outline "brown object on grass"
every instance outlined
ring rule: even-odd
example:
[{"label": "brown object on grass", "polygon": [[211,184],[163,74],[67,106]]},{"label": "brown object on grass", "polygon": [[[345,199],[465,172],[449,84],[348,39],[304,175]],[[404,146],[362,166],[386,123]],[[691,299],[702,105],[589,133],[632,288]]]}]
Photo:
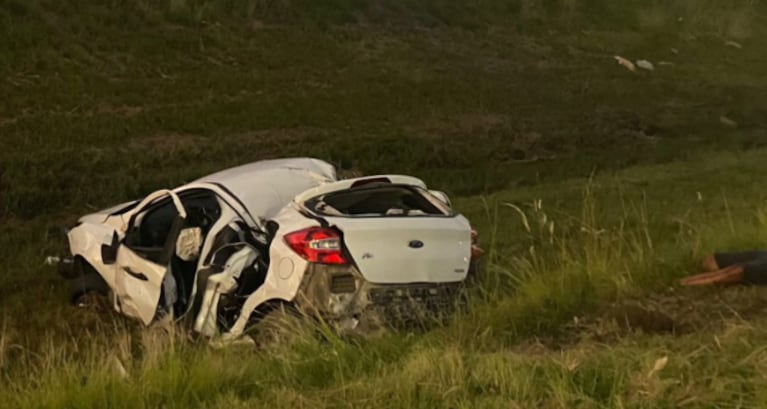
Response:
[{"label": "brown object on grass", "polygon": [[680,280],[680,284],[684,286],[722,285],[742,283],[744,276],[744,269],[742,265],[735,265],[711,272],[698,274],[686,277]]},{"label": "brown object on grass", "polygon": [[716,257],[712,254],[704,257],[702,264],[702,266],[705,272],[714,272],[720,270],[720,267],[717,262]]}]

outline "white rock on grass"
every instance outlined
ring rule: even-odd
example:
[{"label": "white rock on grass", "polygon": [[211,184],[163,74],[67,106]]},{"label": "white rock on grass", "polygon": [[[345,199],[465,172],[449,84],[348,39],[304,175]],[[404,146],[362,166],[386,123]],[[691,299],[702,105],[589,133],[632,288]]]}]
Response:
[{"label": "white rock on grass", "polygon": [[722,115],[719,119],[722,124],[728,127],[734,128],[738,126],[737,122],[731,119],[726,116]]},{"label": "white rock on grass", "polygon": [[650,71],[654,71],[655,67],[654,66],[650,61],[644,60],[640,60],[636,61],[636,66],[643,69]]}]

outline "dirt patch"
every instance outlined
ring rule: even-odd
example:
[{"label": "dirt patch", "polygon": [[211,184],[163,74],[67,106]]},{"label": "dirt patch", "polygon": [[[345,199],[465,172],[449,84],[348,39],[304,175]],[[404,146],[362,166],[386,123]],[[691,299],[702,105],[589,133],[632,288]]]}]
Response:
[{"label": "dirt patch", "polygon": [[259,130],[216,138],[229,143],[236,144],[242,146],[263,146],[278,145],[282,146],[292,144],[298,144],[312,137],[324,135],[326,131],[318,128],[304,127],[297,127],[293,128],[276,128]]},{"label": "dirt patch", "polygon": [[115,106],[104,104],[94,108],[82,110],[75,109],[67,113],[69,115],[89,117],[100,115],[115,116],[125,118],[132,118],[144,112],[144,107],[138,106],[131,106],[127,105]]},{"label": "dirt patch", "polygon": [[413,126],[409,126],[405,128],[408,132],[418,134],[427,137],[437,138],[446,136],[465,135],[471,134],[476,135],[486,134],[501,129],[511,121],[509,117],[505,115],[486,113],[473,113],[461,115],[447,119],[432,119]]},{"label": "dirt patch", "polygon": [[329,136],[329,132],[325,129],[306,127],[296,127],[294,128],[273,128],[217,137],[214,138],[214,143],[221,144],[225,143],[231,146],[236,146],[238,150],[250,150],[261,158],[292,156],[306,156],[306,147],[318,140],[323,140]]},{"label": "dirt patch", "polygon": [[[613,145],[621,145],[643,143],[658,143],[668,134],[667,125],[650,122],[641,114],[632,110],[611,108],[602,108],[583,115],[575,121],[575,125],[580,135],[593,135],[595,138],[584,138],[578,142],[584,146],[595,147],[603,147]],[[571,137],[571,135],[564,135],[564,137]]]},{"label": "dirt patch", "polygon": [[[524,163],[553,158],[554,154],[545,146],[545,137],[522,121],[515,121],[505,115],[485,113],[472,113],[441,120],[432,120],[413,126],[406,127],[405,131],[433,144],[435,148],[429,157],[423,159],[431,165],[441,164],[454,166],[461,161],[453,157],[457,154],[472,163],[478,160],[486,160],[490,159],[502,162]],[[465,155],[471,151],[478,157],[470,159]]]},{"label": "dirt patch", "polygon": [[5,196],[5,192],[6,188],[5,183],[5,168],[0,164],[0,220],[4,219]]},{"label": "dirt patch", "polygon": [[126,149],[129,150],[148,151],[164,153],[175,153],[181,150],[187,150],[190,148],[198,148],[208,142],[207,138],[201,136],[188,134],[176,133],[161,133],[145,137],[134,138],[127,144]]},{"label": "dirt patch", "polygon": [[677,336],[697,332],[720,330],[728,322],[743,322],[763,316],[767,311],[767,288],[759,287],[732,287],[721,289],[684,289],[680,290],[672,288],[663,293],[650,295],[645,298],[628,299],[617,302],[590,316],[574,320],[569,329],[591,338],[604,342],[618,339],[630,332],[639,331],[649,334],[667,334]]},{"label": "dirt patch", "polygon": [[676,294],[665,296],[660,296],[657,302],[664,309],[677,311],[677,319],[682,327],[691,330],[703,330],[713,326],[719,326],[725,321],[743,321],[757,318],[767,313],[767,288],[761,287],[734,286],[729,288],[683,289]]},{"label": "dirt patch", "polygon": [[328,131],[321,129],[298,127],[296,128],[280,128],[268,129],[225,135],[204,136],[184,133],[167,132],[132,138],[121,150],[125,152],[149,152],[153,154],[166,155],[182,154],[195,155],[217,155],[235,152],[240,153],[246,153],[255,160],[289,156],[302,156],[307,155],[306,147],[328,137]]},{"label": "dirt patch", "polygon": [[101,114],[118,116],[128,118],[138,115],[144,111],[144,108],[140,106],[130,106],[125,105],[116,107],[110,106],[99,106],[94,112],[97,114]]},{"label": "dirt patch", "polygon": [[3,127],[8,125],[12,125],[18,122],[18,118],[14,118],[0,117],[0,127]]},{"label": "dirt patch", "polygon": [[651,306],[642,305],[638,304],[623,304],[615,305],[605,311],[601,319],[613,321],[620,328],[626,330],[638,329],[646,333],[672,333],[676,332],[678,324],[676,318],[661,309],[655,308]]}]

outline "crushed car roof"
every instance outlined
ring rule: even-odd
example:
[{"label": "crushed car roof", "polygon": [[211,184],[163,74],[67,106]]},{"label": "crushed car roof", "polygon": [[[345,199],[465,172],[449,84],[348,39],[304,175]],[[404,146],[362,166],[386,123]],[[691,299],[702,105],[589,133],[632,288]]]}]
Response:
[{"label": "crushed car roof", "polygon": [[337,177],[334,166],[324,161],[313,158],[287,158],[259,161],[224,170],[201,178],[191,183],[209,183],[221,186],[236,196],[255,218],[266,219],[272,217],[299,194],[307,190],[325,183],[336,181]]}]

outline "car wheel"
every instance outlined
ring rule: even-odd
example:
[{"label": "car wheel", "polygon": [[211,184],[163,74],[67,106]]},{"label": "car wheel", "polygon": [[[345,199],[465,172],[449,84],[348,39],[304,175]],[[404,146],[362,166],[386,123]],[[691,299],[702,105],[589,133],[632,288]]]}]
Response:
[{"label": "car wheel", "polygon": [[103,279],[97,272],[86,269],[84,273],[70,281],[70,291],[69,298],[72,305],[83,308],[97,308],[103,305],[109,294],[109,287]]},{"label": "car wheel", "polygon": [[259,314],[249,332],[249,334],[255,342],[258,347],[264,349],[270,349],[290,344],[308,333],[305,319],[292,306],[285,304],[279,304],[266,312]]}]

